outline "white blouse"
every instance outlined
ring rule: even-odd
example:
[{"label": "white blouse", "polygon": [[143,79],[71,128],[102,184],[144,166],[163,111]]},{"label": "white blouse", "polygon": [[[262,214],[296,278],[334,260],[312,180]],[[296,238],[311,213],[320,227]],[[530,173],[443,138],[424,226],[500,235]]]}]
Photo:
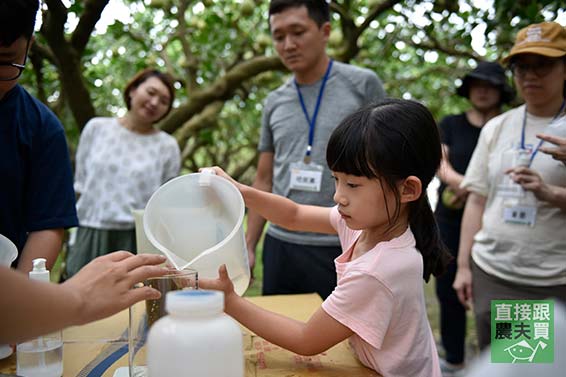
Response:
[{"label": "white blouse", "polygon": [[180,173],[180,150],[174,137],[162,131],[151,134],[140,134],[127,129],[120,124],[117,118],[99,118],[92,118],[85,127],[81,135],[76,155],[75,190],[80,196],[77,205],[77,210],[80,226],[102,229],[134,229],[133,209],[143,209],[154,191],[167,181]]}]

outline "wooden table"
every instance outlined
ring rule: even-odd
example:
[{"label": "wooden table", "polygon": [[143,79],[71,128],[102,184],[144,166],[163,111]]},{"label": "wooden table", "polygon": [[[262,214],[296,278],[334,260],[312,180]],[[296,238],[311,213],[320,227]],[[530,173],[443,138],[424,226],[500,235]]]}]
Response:
[{"label": "wooden table", "polygon": [[[303,376],[346,377],[378,376],[377,374],[361,365],[354,356],[346,341],[335,346],[322,354],[310,357],[300,356],[280,348],[266,341],[244,328],[245,377],[299,377]],[[68,328],[63,332],[64,344],[64,377],[93,377],[97,376],[112,377],[117,368],[127,366],[127,339],[128,311],[126,310],[109,318],[82,326]],[[320,297],[315,294],[306,294],[302,295],[266,296],[247,298],[262,307],[288,316],[298,320],[306,321],[322,303]],[[16,354],[0,362],[0,375],[16,375]]]}]

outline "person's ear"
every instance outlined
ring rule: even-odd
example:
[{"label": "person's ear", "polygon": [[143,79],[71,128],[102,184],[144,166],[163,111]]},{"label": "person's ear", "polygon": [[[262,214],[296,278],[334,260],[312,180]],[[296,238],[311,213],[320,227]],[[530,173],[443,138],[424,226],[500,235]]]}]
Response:
[{"label": "person's ear", "polygon": [[330,22],[326,22],[320,27],[323,34],[324,41],[327,43],[331,32],[331,27]]},{"label": "person's ear", "polygon": [[422,193],[422,182],[418,177],[414,176],[408,176],[401,184],[400,191],[400,203],[407,203],[415,201],[419,199]]}]

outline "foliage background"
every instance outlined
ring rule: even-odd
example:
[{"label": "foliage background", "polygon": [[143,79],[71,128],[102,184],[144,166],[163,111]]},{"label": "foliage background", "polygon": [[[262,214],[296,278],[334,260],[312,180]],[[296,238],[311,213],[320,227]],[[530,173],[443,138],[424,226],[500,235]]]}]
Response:
[{"label": "foliage background", "polygon": [[[175,111],[159,125],[176,137],[183,152],[185,171],[194,171],[200,166],[214,164],[223,166],[238,179],[249,182],[255,174],[256,148],[260,128],[262,103],[268,92],[280,85],[288,74],[275,55],[271,43],[267,19],[268,0],[44,0],[39,30],[30,57],[30,67],[23,76],[22,83],[51,107],[64,123],[72,153],[76,147],[80,131],[88,119],[94,116],[115,116],[124,114],[122,91],[128,79],[143,67],[156,66],[168,71],[178,80]],[[333,29],[329,43],[329,53],[337,59],[372,69],[381,77],[390,96],[416,99],[428,105],[436,118],[465,109],[466,101],[453,94],[460,77],[482,60],[497,60],[511,48],[515,33],[527,24],[548,20],[566,21],[564,3],[557,1],[496,0],[491,1],[449,0],[402,1],[388,0],[338,0],[331,3]]]}]

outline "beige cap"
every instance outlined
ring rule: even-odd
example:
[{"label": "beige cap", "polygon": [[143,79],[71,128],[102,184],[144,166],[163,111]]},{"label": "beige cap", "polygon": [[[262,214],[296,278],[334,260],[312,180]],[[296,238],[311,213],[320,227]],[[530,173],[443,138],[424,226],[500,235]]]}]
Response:
[{"label": "beige cap", "polygon": [[517,35],[515,43],[508,56],[507,56],[500,61],[506,65],[512,57],[516,55],[530,53],[550,57],[561,57],[566,55],[566,28],[555,22],[544,22],[537,24],[533,24],[521,29]]}]

